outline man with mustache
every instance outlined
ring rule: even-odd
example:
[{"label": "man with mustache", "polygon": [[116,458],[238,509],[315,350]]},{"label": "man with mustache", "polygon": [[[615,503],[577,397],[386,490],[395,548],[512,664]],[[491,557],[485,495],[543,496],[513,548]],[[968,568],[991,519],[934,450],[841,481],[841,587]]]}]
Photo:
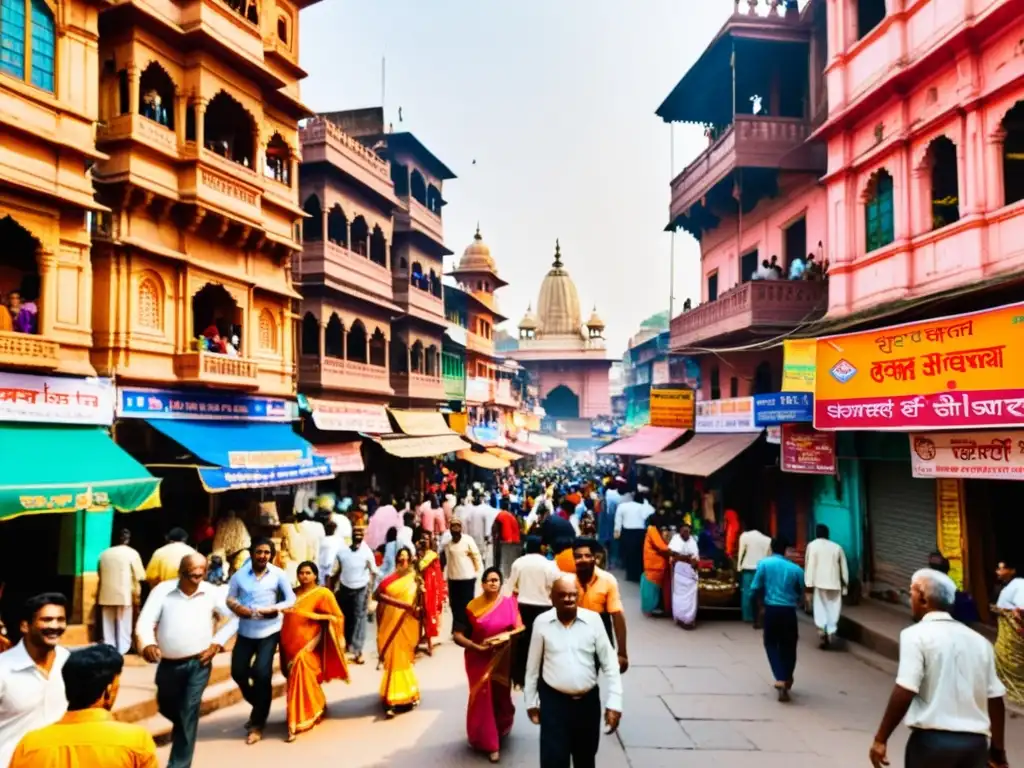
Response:
[{"label": "man with mustache", "polygon": [[22,639],[16,646],[0,656],[0,765],[7,766],[15,749],[24,735],[30,731],[49,726],[62,718],[67,709],[67,704],[62,669],[69,656],[69,651],[58,645],[67,627],[66,597],[58,593],[43,593],[26,600],[20,624]]}]

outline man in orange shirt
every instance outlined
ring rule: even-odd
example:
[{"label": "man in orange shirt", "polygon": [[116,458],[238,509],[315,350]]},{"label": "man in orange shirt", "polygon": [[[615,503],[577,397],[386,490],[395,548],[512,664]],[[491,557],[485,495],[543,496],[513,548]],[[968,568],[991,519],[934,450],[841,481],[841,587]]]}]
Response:
[{"label": "man in orange shirt", "polygon": [[118,691],[123,659],[116,649],[100,643],[72,652],[62,668],[69,711],[57,723],[28,733],[17,746],[10,763],[10,768],[158,768],[155,743],[149,733],[143,726],[115,721],[111,713]]},{"label": "man in orange shirt", "polygon": [[625,673],[629,665],[627,647],[627,633],[624,612],[617,581],[612,574],[597,567],[596,559],[600,546],[595,540],[579,538],[575,541],[572,548],[579,590],[578,606],[591,610],[601,615],[607,629],[610,622],[614,637],[621,673]]}]

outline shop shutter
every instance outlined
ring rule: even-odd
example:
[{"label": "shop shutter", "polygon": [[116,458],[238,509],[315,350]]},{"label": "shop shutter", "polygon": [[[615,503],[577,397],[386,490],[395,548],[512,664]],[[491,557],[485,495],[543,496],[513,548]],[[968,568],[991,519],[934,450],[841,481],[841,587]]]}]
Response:
[{"label": "shop shutter", "polygon": [[935,481],[912,478],[910,464],[896,461],[876,461],[868,463],[867,484],[867,507],[871,534],[873,557],[872,591],[896,590],[906,601],[912,574],[927,565],[928,556],[937,547],[936,520],[936,492]]}]

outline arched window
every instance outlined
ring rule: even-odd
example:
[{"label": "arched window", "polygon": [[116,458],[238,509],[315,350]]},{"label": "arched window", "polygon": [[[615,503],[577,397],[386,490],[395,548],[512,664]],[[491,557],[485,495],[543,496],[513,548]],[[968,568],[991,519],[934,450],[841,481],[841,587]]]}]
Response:
[{"label": "arched window", "polygon": [[[2,246],[0,253],[0,293],[5,301],[10,301],[13,294],[17,294],[23,305],[22,311],[12,312],[13,332],[34,334],[39,332],[39,318],[38,311],[45,311],[44,307],[39,306],[41,281],[38,269],[40,243],[31,233],[16,220],[9,215],[0,219],[0,242]],[[39,310],[33,313],[23,304],[27,302],[34,302]]]},{"label": "arched window", "polygon": [[291,149],[280,134],[275,132],[267,144],[264,171],[266,177],[291,187]]},{"label": "arched window", "polygon": [[161,300],[161,291],[155,278],[147,276],[140,280],[138,290],[138,321],[140,327],[152,330],[161,331],[163,327],[163,322]]},{"label": "arched window", "polygon": [[411,174],[410,179],[410,188],[411,196],[417,201],[426,206],[426,185],[424,176],[418,169],[414,169]]},{"label": "arched window", "polygon": [[1024,100],[1016,103],[1014,107],[1007,113],[1002,122],[1002,128],[1005,134],[1003,148],[1004,205],[1009,205],[1024,199]]},{"label": "arched window", "polygon": [[408,348],[402,340],[396,338],[391,341],[390,348],[391,372],[397,374],[407,374],[409,370],[408,363]]},{"label": "arched window", "polygon": [[259,9],[258,0],[224,0],[225,4],[233,10],[240,16],[255,25],[259,25]]},{"label": "arched window", "polygon": [[369,343],[369,364],[378,367],[386,367],[387,351],[387,342],[381,329],[376,327]]},{"label": "arched window", "polygon": [[363,216],[359,215],[353,221],[351,227],[351,250],[360,255],[364,256],[368,256],[368,239],[369,233],[368,226]]},{"label": "arched window", "polygon": [[289,23],[287,17],[282,14],[278,16],[277,23],[277,35],[279,40],[287,45],[289,42],[289,36],[288,31]]},{"label": "arched window", "polygon": [[893,179],[885,169],[880,169],[870,178],[865,201],[865,217],[866,251],[870,252],[888,245],[894,241],[894,212]]},{"label": "arched window", "polygon": [[370,251],[369,255],[372,262],[383,267],[387,265],[387,245],[383,232],[379,226],[375,225],[370,238]]},{"label": "arched window", "polygon": [[394,187],[395,195],[402,197],[408,195],[409,191],[409,174],[408,167],[399,163],[391,162],[391,176]]},{"label": "arched window", "polygon": [[410,273],[410,282],[414,287],[423,289],[425,280],[422,265],[418,262],[413,262]]},{"label": "arched window", "polygon": [[709,377],[710,385],[710,400],[716,400],[721,399],[720,376],[719,368],[716,366],[711,368]]},{"label": "arched window", "polygon": [[367,363],[367,333],[364,325],[361,320],[356,320],[349,331],[347,337],[347,360],[360,363]]},{"label": "arched window", "polygon": [[857,18],[857,31],[858,39],[863,38],[882,22],[886,16],[886,0],[857,0],[856,16]]},{"label": "arched window", "polygon": [[428,210],[437,215],[440,216],[443,203],[440,191],[437,187],[432,184],[427,187],[426,204]]},{"label": "arched window", "polygon": [[303,317],[301,335],[301,354],[320,357],[320,324],[316,317],[311,313],[307,312]]},{"label": "arched window", "polygon": [[238,337],[239,343],[236,349],[241,346],[240,341],[242,332],[241,321],[241,311],[231,294],[223,285],[207,283],[192,298],[192,325],[194,337],[201,337],[205,351],[217,353],[226,353],[226,345],[232,343],[233,337]]},{"label": "arched window", "polygon": [[940,136],[931,142],[928,152],[928,160],[931,167],[931,201],[932,229],[937,229],[960,220],[959,203],[958,174],[956,147],[948,137]]},{"label": "arched window", "polygon": [[273,352],[277,352],[277,324],[273,315],[270,309],[265,308],[261,310],[259,318],[259,336],[258,340],[259,348],[264,351]]},{"label": "arched window", "polygon": [[424,365],[424,350],[422,342],[417,340],[410,349],[410,369],[413,374],[422,374]]},{"label": "arched window", "polygon": [[22,80],[26,79],[26,54],[31,53],[31,71],[28,79],[31,84],[52,93],[55,89],[55,47],[56,43],[54,9],[44,0],[1,0],[0,5],[0,71]]},{"label": "arched window", "polygon": [[437,346],[431,345],[426,349],[425,362],[425,374],[432,377],[436,377],[439,375],[437,362],[438,356]]},{"label": "arched window", "polygon": [[344,359],[344,327],[339,317],[336,313],[332,313],[325,330],[324,343],[324,353],[326,357],[340,359]]},{"label": "arched window", "polygon": [[157,62],[153,61],[142,72],[139,82],[139,107],[141,115],[169,129],[174,130],[174,107],[175,89],[173,81],[168,73]]},{"label": "arched window", "polygon": [[220,91],[209,102],[204,117],[204,134],[205,148],[247,168],[253,168],[255,124],[253,118],[238,101],[224,91]]},{"label": "arched window", "polygon": [[331,242],[343,247],[348,247],[348,222],[343,210],[339,204],[335,204],[328,213],[328,240]]},{"label": "arched window", "polygon": [[316,194],[311,194],[306,200],[303,205],[303,210],[310,216],[303,221],[303,237],[304,241],[311,242],[321,241],[323,238],[323,215],[320,200]]}]

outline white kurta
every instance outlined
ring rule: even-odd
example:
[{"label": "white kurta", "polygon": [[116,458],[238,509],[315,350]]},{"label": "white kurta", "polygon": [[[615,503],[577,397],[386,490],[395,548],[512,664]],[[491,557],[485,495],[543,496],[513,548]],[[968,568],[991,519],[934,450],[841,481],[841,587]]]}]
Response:
[{"label": "white kurta", "polygon": [[842,546],[828,539],[818,538],[808,544],[805,554],[805,582],[807,587],[813,589],[813,612],[815,624],[823,634],[831,636],[837,632],[842,605],[842,598],[849,580],[847,561]]},{"label": "white kurta", "polygon": [[[695,622],[698,606],[698,573],[696,568],[685,562],[676,562],[673,567],[672,604],[672,612],[674,620],[684,625],[691,625]],[[699,551],[696,541],[692,536],[684,541],[679,534],[675,534],[669,544],[669,550],[675,554],[686,556],[699,557]]]}]

